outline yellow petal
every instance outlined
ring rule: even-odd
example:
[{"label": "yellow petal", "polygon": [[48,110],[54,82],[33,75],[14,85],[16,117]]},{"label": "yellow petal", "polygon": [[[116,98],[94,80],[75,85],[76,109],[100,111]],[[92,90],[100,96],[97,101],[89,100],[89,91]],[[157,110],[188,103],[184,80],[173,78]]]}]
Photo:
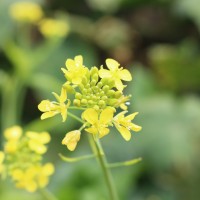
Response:
[{"label": "yellow petal", "polygon": [[121,79],[125,81],[131,81],[132,79],[131,73],[126,69],[124,69],[120,71],[119,75],[120,79]]},{"label": "yellow petal", "polygon": [[56,115],[57,114],[59,113],[56,111],[51,111],[49,112],[43,113],[41,116],[41,120],[45,120],[44,119],[52,117]]},{"label": "yellow petal", "polygon": [[5,138],[8,140],[17,140],[21,137],[22,133],[22,128],[19,126],[12,126],[14,127],[7,128],[4,133]]},{"label": "yellow petal", "polygon": [[24,175],[23,171],[19,169],[16,169],[11,171],[11,175],[13,180],[19,180],[23,178],[24,176]]},{"label": "yellow petal", "polygon": [[118,62],[113,59],[109,59],[111,58],[107,59],[106,60],[106,64],[109,70],[110,69],[112,71],[113,71],[117,70],[120,65]]},{"label": "yellow petal", "polygon": [[132,123],[130,128],[132,128],[130,129],[136,132],[140,131],[142,128],[142,127]]},{"label": "yellow petal", "polygon": [[62,86],[60,98],[60,103],[64,103],[67,99],[67,92],[65,88],[63,87]]},{"label": "yellow petal", "polygon": [[107,128],[104,127],[100,129],[99,132],[99,137],[101,138],[108,134],[110,130]]},{"label": "yellow petal", "polygon": [[38,109],[43,112],[50,111],[51,110],[53,105],[52,102],[51,102],[48,100],[45,100],[41,101],[42,102],[38,105]]},{"label": "yellow petal", "polygon": [[118,125],[116,125],[116,127],[117,129],[125,140],[128,141],[131,139],[131,135],[130,131],[126,128],[122,126]]},{"label": "yellow petal", "polygon": [[120,79],[115,78],[114,82],[115,80],[115,85],[116,87],[120,92],[123,91],[124,87],[125,87]]},{"label": "yellow petal", "polygon": [[83,58],[80,54],[78,57],[77,55],[74,59],[75,61],[75,65],[78,66],[82,66],[83,62]]},{"label": "yellow petal", "polygon": [[61,121],[65,122],[67,118],[67,108],[65,107],[64,106],[61,110],[61,115],[63,120]]},{"label": "yellow petal", "polygon": [[51,139],[51,138],[48,132],[42,132],[38,134],[40,142],[43,144],[49,143]]},{"label": "yellow petal", "polygon": [[47,176],[52,175],[54,172],[55,171],[54,166],[52,163],[47,163],[43,166],[42,173],[45,174]]},{"label": "yellow petal", "polygon": [[35,192],[37,189],[37,185],[35,181],[29,181],[29,182],[25,184],[25,189],[30,192]]},{"label": "yellow petal", "polygon": [[82,115],[82,118],[91,124],[99,123],[98,122],[98,114],[96,110],[92,108],[88,108],[90,109],[85,110]]},{"label": "yellow petal", "polygon": [[133,113],[125,117],[126,120],[129,121],[133,120],[138,113],[139,112],[134,112],[136,113]]},{"label": "yellow petal", "polygon": [[42,188],[43,188],[48,184],[49,180],[48,176],[40,175],[38,177],[38,181],[37,179],[39,187]]},{"label": "yellow petal", "polygon": [[67,69],[70,71],[73,71],[75,67],[75,63],[74,60],[70,59],[67,59],[65,64]]},{"label": "yellow petal", "polygon": [[98,134],[98,129],[96,127],[92,126],[93,127],[87,128],[84,130],[92,134]]},{"label": "yellow petal", "polygon": [[46,146],[40,143],[36,140],[30,140],[28,144],[29,144],[29,147],[30,149],[38,154],[44,154],[47,150]]},{"label": "yellow petal", "polygon": [[112,75],[109,70],[108,70],[101,68],[99,71],[99,76],[102,78],[111,78],[112,76]]},{"label": "yellow petal", "polygon": [[102,124],[108,124],[113,119],[114,109],[109,107],[106,108],[101,112],[100,117],[99,123]]}]

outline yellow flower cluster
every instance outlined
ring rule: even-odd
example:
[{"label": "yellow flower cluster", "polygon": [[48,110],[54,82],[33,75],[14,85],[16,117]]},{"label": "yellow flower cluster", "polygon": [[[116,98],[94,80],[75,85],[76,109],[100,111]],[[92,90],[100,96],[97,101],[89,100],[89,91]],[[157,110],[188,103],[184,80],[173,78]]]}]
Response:
[{"label": "yellow flower cluster", "polygon": [[38,21],[42,18],[43,14],[43,12],[40,6],[37,4],[33,2],[27,2],[23,1],[25,2],[18,2],[11,4],[10,11],[11,16],[18,21],[29,22],[34,23]]},{"label": "yellow flower cluster", "polygon": [[4,146],[4,150],[0,152],[0,174],[5,177],[5,176],[9,176],[15,184],[17,188],[21,188],[25,189],[30,192],[35,192],[38,188],[42,188],[47,185],[49,181],[49,177],[54,173],[54,168],[53,164],[49,163],[42,165],[41,160],[42,160],[42,156],[47,150],[46,144],[50,142],[50,135],[46,132],[42,132],[40,133],[28,131],[23,134],[22,128],[18,126],[13,126],[13,127],[6,129],[4,133],[4,136],[6,140]]},{"label": "yellow flower cluster", "polygon": [[38,25],[38,27],[41,33],[47,38],[55,37],[59,37],[61,38],[66,36],[69,32],[69,23],[63,20],[59,19],[49,18],[45,18],[44,15],[43,11],[40,5],[34,2],[26,1],[28,2],[23,1],[21,2],[16,2],[10,5],[10,14],[12,18],[19,22],[23,22],[30,23]]},{"label": "yellow flower cluster", "polygon": [[[110,58],[106,60],[107,70],[102,65],[99,70],[97,67],[91,67],[90,69],[83,64],[83,58],[80,54],[73,59],[66,59],[66,68],[62,68],[64,75],[67,80],[62,87],[60,96],[55,93],[53,93],[57,101],[43,100],[38,106],[39,110],[43,112],[41,119],[52,117],[57,114],[61,114],[63,122],[67,119],[68,109],[78,109],[84,111],[78,121],[82,121],[83,125],[79,130],[69,131],[62,141],[62,144],[67,146],[68,149],[72,151],[77,147],[77,143],[80,139],[81,133],[83,129],[87,132],[92,134],[96,137],[101,138],[108,134],[110,131],[109,127],[115,126],[122,136],[127,142],[131,137],[131,130],[136,132],[141,130],[141,127],[131,122],[138,113],[136,112],[125,116],[128,112],[128,105],[131,95],[125,96],[123,91],[126,86],[122,81],[131,81],[132,79],[131,73],[126,69],[120,66],[118,62]],[[68,93],[71,93],[72,99],[68,99]],[[118,109],[122,109],[122,111],[115,115]]]}]

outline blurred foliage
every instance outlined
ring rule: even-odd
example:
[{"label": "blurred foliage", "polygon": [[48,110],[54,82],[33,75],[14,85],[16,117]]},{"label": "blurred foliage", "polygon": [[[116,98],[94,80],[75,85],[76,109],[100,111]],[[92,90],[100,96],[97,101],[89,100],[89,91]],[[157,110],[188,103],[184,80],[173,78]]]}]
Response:
[{"label": "blurred foliage", "polygon": [[[133,139],[129,143],[122,141],[119,133],[110,134],[102,141],[110,162],[122,161],[136,157],[143,157],[143,161],[133,167],[114,169],[113,173],[121,199],[133,200],[198,200],[200,195],[199,189],[200,179],[199,173],[200,165],[199,157],[200,147],[200,103],[199,98],[200,78],[199,41],[200,14],[199,10],[200,4],[199,0],[111,0],[105,1],[89,0],[77,2],[72,0],[64,1],[33,1],[41,4],[46,17],[64,20],[69,26],[69,33],[64,37],[45,38],[36,24],[24,24],[14,21],[9,14],[9,6],[17,0],[1,0],[0,5],[0,22],[1,26],[0,37],[0,90],[1,134],[5,128],[14,124],[23,125],[26,130],[40,131],[47,130],[52,134],[52,140],[46,160],[56,163],[56,172],[51,181],[49,189],[58,196],[60,200],[91,200],[95,199],[100,200],[106,199],[106,190],[98,165],[94,160],[68,164],[62,162],[58,156],[60,152],[68,156],[84,155],[90,152],[87,143],[87,138],[83,139],[75,152],[71,154],[61,145],[61,141],[66,132],[77,125],[69,119],[66,124],[60,123],[60,116],[44,121],[39,120],[40,113],[37,109],[38,102],[42,99],[50,98],[51,92],[59,92],[60,85],[65,81],[60,68],[64,66],[65,60],[79,54],[83,54],[85,65],[93,65],[108,57],[113,57],[125,66],[129,67],[133,75],[133,81],[127,88],[127,92],[132,94],[131,110],[140,112],[136,123],[143,125],[143,131],[133,135]],[[13,183],[0,181],[0,199],[6,200],[17,199],[28,199],[38,200],[43,199],[39,193],[31,194],[14,189]]]}]

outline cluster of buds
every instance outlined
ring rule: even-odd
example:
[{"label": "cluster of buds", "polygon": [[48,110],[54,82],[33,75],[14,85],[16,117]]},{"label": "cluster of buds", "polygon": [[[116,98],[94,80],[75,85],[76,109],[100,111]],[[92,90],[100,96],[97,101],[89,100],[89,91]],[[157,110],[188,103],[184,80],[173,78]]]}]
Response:
[{"label": "cluster of buds", "polygon": [[15,184],[17,188],[21,188],[26,190],[30,192],[34,192],[39,188],[43,188],[48,184],[49,180],[49,176],[54,173],[54,166],[50,163],[42,164],[42,156],[47,150],[46,144],[50,142],[50,135],[46,132],[42,132],[40,133],[28,131],[23,134],[22,128],[18,126],[13,126],[13,127],[6,129],[4,133],[5,140],[4,149],[3,151],[0,151],[0,173],[3,178],[9,176]]},{"label": "cluster of buds", "polygon": [[[128,70],[121,67],[119,63],[113,59],[106,59],[107,70],[101,65],[99,70],[97,67],[91,67],[90,69],[83,64],[83,59],[80,54],[73,59],[66,59],[66,68],[61,68],[67,81],[63,84],[60,95],[53,93],[57,101],[43,100],[38,106],[40,111],[45,112],[41,115],[41,119],[52,117],[60,113],[64,122],[66,121],[69,109],[78,109],[82,111],[81,117],[82,125],[79,130],[74,130],[67,133],[61,143],[65,145],[72,151],[76,148],[77,143],[80,139],[81,133],[83,129],[87,132],[93,134],[94,137],[101,138],[109,133],[110,131],[109,127],[115,126],[122,136],[127,142],[131,137],[131,131],[140,131],[141,127],[131,122],[138,113],[136,112],[125,116],[128,112],[128,106],[131,95],[124,95],[123,91],[126,86],[122,81],[131,81],[132,79],[131,73]],[[68,93],[71,93],[72,98],[68,98]],[[121,110],[118,114],[114,114],[119,110]]]}]

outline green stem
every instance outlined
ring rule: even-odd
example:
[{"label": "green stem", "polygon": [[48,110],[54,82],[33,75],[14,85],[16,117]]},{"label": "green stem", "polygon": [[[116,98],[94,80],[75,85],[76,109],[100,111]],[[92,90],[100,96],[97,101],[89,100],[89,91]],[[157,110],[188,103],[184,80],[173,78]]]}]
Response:
[{"label": "green stem", "polygon": [[[110,199],[111,200],[119,200],[116,190],[111,173],[108,167],[108,166],[107,162],[106,157],[102,148],[99,140],[97,139],[93,139],[93,144],[95,144],[91,146],[94,148],[95,146],[95,152],[97,152],[97,157],[99,162],[102,169],[103,174],[109,191]],[[91,139],[90,142],[92,141]]]},{"label": "green stem", "polygon": [[44,188],[41,188],[39,191],[43,198],[47,200],[58,200],[50,191]]},{"label": "green stem", "polygon": [[71,106],[69,107],[68,108],[68,109],[75,110],[86,110],[86,108],[80,107]]},{"label": "green stem", "polygon": [[[110,197],[110,200],[119,200],[116,190],[111,173],[109,169],[105,154],[104,153],[103,148],[101,146],[99,139],[97,138],[92,137],[91,133],[89,136],[89,140],[93,153],[96,155],[100,165],[106,182],[108,189]],[[68,115],[81,123],[84,123],[84,121],[80,118],[68,111]]]},{"label": "green stem", "polygon": [[68,111],[68,115],[81,123],[84,123],[84,121],[80,118]]}]

